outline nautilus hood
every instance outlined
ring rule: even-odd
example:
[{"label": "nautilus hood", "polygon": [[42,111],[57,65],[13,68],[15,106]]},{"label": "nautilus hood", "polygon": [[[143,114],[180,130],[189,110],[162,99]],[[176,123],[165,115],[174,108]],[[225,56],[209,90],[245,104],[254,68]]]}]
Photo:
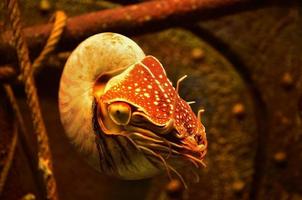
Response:
[{"label": "nautilus hood", "polygon": [[161,126],[165,126],[172,119],[174,120],[174,124],[179,136],[186,137],[192,135],[200,138],[199,142],[203,144],[205,136],[205,131],[203,126],[197,118],[188,104],[178,94],[173,87],[171,82],[167,77],[165,70],[159,61],[154,56],[147,56],[139,62],[134,64],[128,68],[122,73],[112,78],[106,85],[104,93],[101,97],[101,101],[104,103],[111,103],[115,101],[123,101],[132,104],[146,114],[150,121],[155,124]]}]

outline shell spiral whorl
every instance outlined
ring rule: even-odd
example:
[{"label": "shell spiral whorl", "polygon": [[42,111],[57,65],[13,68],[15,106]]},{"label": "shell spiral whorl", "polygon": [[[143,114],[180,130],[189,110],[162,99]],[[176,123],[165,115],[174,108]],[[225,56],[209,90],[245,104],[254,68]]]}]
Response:
[{"label": "shell spiral whorl", "polygon": [[[59,93],[59,107],[61,120],[67,135],[80,151],[92,165],[103,172],[127,179],[138,179],[152,176],[165,167],[174,170],[170,165],[179,162],[171,159],[171,163],[166,163],[166,156],[190,160],[194,165],[198,166],[202,164],[202,160],[206,152],[207,144],[204,128],[185,101],[181,99],[166,76],[165,72],[158,60],[151,56],[146,56],[137,44],[128,38],[119,34],[111,33],[102,33],[90,37],[81,43],[72,53],[65,65],[61,79]],[[170,110],[160,107],[160,101],[165,105],[170,102]],[[132,89],[140,84],[144,92],[140,94],[141,88]],[[163,91],[150,96],[151,92],[159,91]],[[153,107],[149,106],[150,102],[154,103]],[[123,89],[125,84],[129,90]],[[160,168],[158,160],[162,161]],[[145,98],[152,98],[148,102]],[[149,82],[143,83],[147,78]],[[153,89],[148,92],[149,87]],[[144,73],[145,75],[137,76]]]}]

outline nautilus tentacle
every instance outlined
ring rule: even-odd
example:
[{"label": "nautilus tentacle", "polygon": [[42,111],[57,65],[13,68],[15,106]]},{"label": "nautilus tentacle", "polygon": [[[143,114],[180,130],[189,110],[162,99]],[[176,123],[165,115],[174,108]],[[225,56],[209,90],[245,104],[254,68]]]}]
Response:
[{"label": "nautilus tentacle", "polygon": [[198,118],[192,111],[188,103],[179,96],[178,92],[179,84],[186,76],[182,77],[177,83],[176,90],[173,86],[160,62],[152,56],[145,56],[142,50],[131,40],[122,35],[111,33],[103,33],[90,37],[83,42],[73,51],[66,64],[61,79],[59,95],[59,109],[62,123],[68,136],[91,164],[103,172],[127,179],[138,179],[152,176],[163,169],[171,170],[178,175],[174,165],[180,161],[188,161],[198,167],[204,165],[202,160],[206,153],[207,143],[205,129],[200,120],[202,112],[198,112]]}]

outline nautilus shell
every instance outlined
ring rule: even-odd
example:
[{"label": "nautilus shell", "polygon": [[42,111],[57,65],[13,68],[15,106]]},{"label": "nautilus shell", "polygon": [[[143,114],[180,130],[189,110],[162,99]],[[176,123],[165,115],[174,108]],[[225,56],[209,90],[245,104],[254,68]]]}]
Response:
[{"label": "nautilus shell", "polygon": [[61,120],[67,135],[77,148],[94,167],[104,173],[127,179],[138,179],[150,177],[164,170],[177,172],[177,168],[186,164],[192,164],[198,167],[203,165],[203,161],[207,148],[205,129],[200,120],[201,110],[196,118],[188,103],[178,95],[178,86],[182,79],[178,81],[175,89],[167,76],[161,63],[154,56],[146,56],[137,44],[127,37],[113,33],[100,33],[85,40],[73,51],[66,64],[61,78],[59,94],[59,107]]}]

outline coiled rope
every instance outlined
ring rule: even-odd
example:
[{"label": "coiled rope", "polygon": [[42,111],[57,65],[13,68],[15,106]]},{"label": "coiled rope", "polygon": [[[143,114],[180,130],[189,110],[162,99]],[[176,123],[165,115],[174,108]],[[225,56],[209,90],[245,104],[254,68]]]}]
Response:
[{"label": "coiled rope", "polygon": [[52,200],[58,199],[56,183],[53,173],[52,158],[51,153],[48,142],[48,138],[46,128],[42,116],[34,80],[33,77],[33,70],[41,65],[46,56],[50,54],[54,49],[56,45],[59,40],[61,34],[66,23],[66,17],[64,13],[60,11],[56,13],[56,20],[54,24],[54,27],[45,47],[42,51],[40,55],[35,61],[32,66],[30,62],[28,48],[26,44],[22,33],[20,19],[20,12],[18,7],[17,0],[6,0],[6,6],[8,11],[9,19],[11,24],[13,35],[13,40],[17,53],[22,79],[25,86],[25,90],[27,98],[27,103],[31,111],[33,122],[34,129],[37,136],[38,146],[38,168],[42,173],[46,191],[46,198]]}]

